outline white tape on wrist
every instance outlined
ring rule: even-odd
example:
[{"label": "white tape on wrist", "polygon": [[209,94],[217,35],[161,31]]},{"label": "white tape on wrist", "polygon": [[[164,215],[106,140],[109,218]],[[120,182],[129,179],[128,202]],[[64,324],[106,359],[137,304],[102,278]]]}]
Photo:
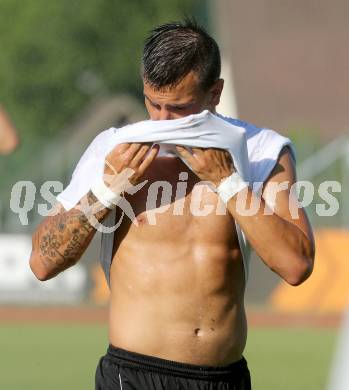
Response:
[{"label": "white tape on wrist", "polygon": [[110,209],[114,209],[121,198],[121,195],[117,193],[114,193],[110,188],[106,186],[103,179],[100,180],[91,187],[92,194],[93,193],[100,202],[106,207]]},{"label": "white tape on wrist", "polygon": [[225,204],[227,204],[229,200],[239,192],[248,187],[248,182],[245,182],[237,172],[234,172],[232,175],[223,180],[220,184],[216,189],[216,191]]}]

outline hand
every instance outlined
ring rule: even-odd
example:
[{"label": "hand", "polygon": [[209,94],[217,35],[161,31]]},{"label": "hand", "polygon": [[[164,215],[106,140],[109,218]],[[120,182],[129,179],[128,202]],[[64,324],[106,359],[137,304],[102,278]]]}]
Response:
[{"label": "hand", "polygon": [[196,175],[202,180],[211,182],[216,186],[218,186],[222,180],[231,175],[236,170],[229,152],[219,149],[211,148],[207,149],[197,148],[191,148],[192,154],[185,148],[181,146],[177,146],[176,148],[180,156],[187,161]]},{"label": "hand", "polygon": [[[118,144],[106,157],[105,162],[104,177],[107,182],[115,181],[121,176],[125,176],[124,179],[129,181],[132,185],[136,185],[140,180],[147,169],[156,157],[159,150],[159,145],[154,145],[152,148],[152,144],[148,143],[144,144],[138,143],[129,143],[125,144]],[[123,175],[119,174],[123,173]]]}]

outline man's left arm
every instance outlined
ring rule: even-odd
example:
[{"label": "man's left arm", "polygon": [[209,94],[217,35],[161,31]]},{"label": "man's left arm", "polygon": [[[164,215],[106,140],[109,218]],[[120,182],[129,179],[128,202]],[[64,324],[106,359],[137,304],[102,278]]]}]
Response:
[{"label": "man's left arm", "polygon": [[[227,208],[245,234],[252,247],[269,268],[278,274],[287,282],[292,285],[299,285],[309,277],[313,269],[315,250],[314,238],[311,226],[305,211],[300,205],[294,193],[291,189],[296,182],[296,172],[294,160],[288,147],[285,147],[280,154],[276,164],[268,179],[264,184],[260,206],[255,214],[251,216],[245,216],[240,213],[237,206],[238,196],[234,196],[228,201]],[[258,201],[258,196],[248,187],[246,203]]]},{"label": "man's left arm", "polygon": [[[315,248],[312,230],[305,211],[299,204],[297,198],[291,191],[291,187],[296,181],[295,163],[288,147],[285,147],[280,154],[277,162],[268,179],[264,184],[263,192],[261,197],[254,193],[250,187],[244,189],[243,197],[238,193],[231,197],[227,203],[227,208],[229,212],[240,226],[254,250],[269,268],[278,274],[287,282],[292,285],[299,285],[309,277],[313,268]],[[213,149],[206,150],[193,148],[193,154],[188,153],[184,148],[178,148],[180,153],[192,167],[195,173],[203,180],[211,181],[217,187],[224,179],[232,174],[235,170],[227,152]],[[243,203],[248,205],[252,202],[260,202],[259,207],[253,215],[249,215],[239,212],[239,200],[243,199]],[[278,192],[274,191],[279,186]],[[293,210],[297,212],[295,217]]]}]

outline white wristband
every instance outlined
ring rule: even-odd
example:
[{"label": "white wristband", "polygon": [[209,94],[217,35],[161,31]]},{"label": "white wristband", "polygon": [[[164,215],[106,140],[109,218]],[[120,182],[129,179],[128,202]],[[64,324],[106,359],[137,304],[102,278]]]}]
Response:
[{"label": "white wristband", "polygon": [[225,204],[227,204],[230,199],[239,192],[247,187],[248,187],[248,183],[243,180],[240,175],[236,172],[235,171],[232,175],[223,180],[220,184],[216,189],[216,191]]},{"label": "white wristband", "polygon": [[106,207],[110,209],[114,209],[121,198],[120,194],[115,193],[106,186],[103,179],[101,179],[91,187],[91,191],[102,204]]}]

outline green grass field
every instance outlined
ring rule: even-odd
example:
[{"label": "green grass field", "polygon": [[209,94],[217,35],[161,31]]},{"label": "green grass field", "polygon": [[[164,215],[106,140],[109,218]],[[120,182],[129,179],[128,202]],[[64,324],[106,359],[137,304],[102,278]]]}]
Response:
[{"label": "green grass field", "polygon": [[[14,325],[0,325],[0,390],[52,390],[65,389],[84,390],[93,389],[94,373],[98,359],[105,351],[107,344],[107,328],[99,325]],[[325,390],[325,386],[334,345],[336,334],[334,330],[306,329],[259,329],[251,328],[245,355],[248,361],[253,380],[253,390]]]}]

